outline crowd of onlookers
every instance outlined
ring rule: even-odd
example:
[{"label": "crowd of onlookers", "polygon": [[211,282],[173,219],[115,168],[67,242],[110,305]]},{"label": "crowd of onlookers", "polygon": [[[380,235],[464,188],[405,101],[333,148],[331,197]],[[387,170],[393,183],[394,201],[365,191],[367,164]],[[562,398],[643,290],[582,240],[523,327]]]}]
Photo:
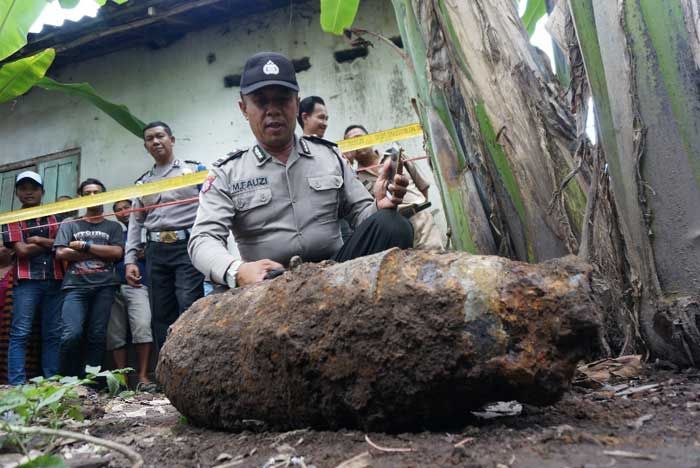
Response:
[{"label": "crowd of onlookers", "polygon": [[[88,207],[81,217],[75,210],[3,225],[0,253],[0,359],[8,384],[18,385],[35,375],[84,375],[86,366],[103,366],[108,351],[114,367],[123,368],[128,365],[127,344],[133,345],[138,390],[157,391],[157,386],[149,377],[149,361],[164,343],[169,326],[196,300],[212,289],[212,285],[193,267],[187,252],[187,244],[196,215],[199,188],[192,186],[114,203],[112,209],[116,219],[108,219],[101,205]],[[206,169],[200,162],[175,159],[174,153],[175,138],[168,124],[158,121],[144,126],[144,146],[156,163],[135,182],[147,183]],[[399,211],[413,224],[415,248],[442,248],[441,237],[428,210],[428,184],[414,165],[406,161],[409,185]],[[298,119],[304,135],[324,136],[328,123],[328,113],[322,98],[311,96],[300,101]],[[349,152],[343,155],[370,192],[385,157],[370,147]],[[16,177],[15,194],[23,210],[41,205],[45,194],[43,177],[32,171],[23,171]],[[100,179],[88,178],[81,182],[76,191],[79,197],[87,197],[107,191]],[[351,125],[344,132],[345,139],[368,134],[363,125]],[[349,224],[341,223],[344,238],[351,234]],[[57,201],[71,198],[63,195]]]},{"label": "crowd of onlookers", "polygon": [[[148,287],[131,287],[126,284],[123,262],[125,233],[132,201],[124,200],[113,205],[118,221],[105,219],[102,205],[87,208],[85,215],[79,218],[74,212],[58,215],[51,215],[13,223],[2,226],[2,246],[0,250],[0,302],[4,305],[11,301],[11,307],[4,307],[3,317],[10,315],[9,325],[0,329],[4,339],[0,340],[0,347],[6,346],[6,353],[0,355],[6,358],[6,381],[13,385],[20,385],[33,375],[84,375],[86,365],[103,366],[105,350],[111,351],[114,364],[120,368],[127,367],[126,348],[129,331],[137,353],[139,388],[146,390],[156,389],[147,374],[150,348],[152,344]],[[16,177],[15,194],[23,209],[39,206],[44,195],[44,182],[38,172],[24,171]],[[77,189],[78,195],[84,197],[106,191],[104,184],[96,179],[90,178],[83,181]],[[30,339],[39,330],[40,340]],[[144,272],[143,256],[139,258]]]}]

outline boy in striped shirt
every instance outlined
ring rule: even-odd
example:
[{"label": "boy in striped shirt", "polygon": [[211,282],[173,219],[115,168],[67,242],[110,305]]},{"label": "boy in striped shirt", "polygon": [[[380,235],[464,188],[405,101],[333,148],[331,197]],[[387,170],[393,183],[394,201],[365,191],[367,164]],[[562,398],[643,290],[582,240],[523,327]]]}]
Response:
[{"label": "boy in striped shirt", "polygon": [[[62,266],[53,254],[53,245],[59,226],[54,215],[8,224],[3,230],[3,242],[15,251],[16,261],[14,299],[8,351],[8,380],[11,385],[19,385],[26,382],[25,367],[26,347],[36,312],[41,313],[42,347],[41,363],[43,375],[49,377],[57,373],[59,366],[59,350],[61,335],[61,307],[62,303],[61,282],[63,275]],[[23,209],[40,206],[44,192],[43,183],[40,175],[32,171],[25,171],[16,176],[15,193]]]}]

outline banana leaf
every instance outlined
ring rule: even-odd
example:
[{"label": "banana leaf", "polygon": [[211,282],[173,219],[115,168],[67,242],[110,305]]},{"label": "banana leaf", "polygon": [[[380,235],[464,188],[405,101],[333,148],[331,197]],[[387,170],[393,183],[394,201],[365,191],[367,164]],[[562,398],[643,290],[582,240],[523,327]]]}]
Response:
[{"label": "banana leaf", "polygon": [[[105,4],[107,0],[95,0],[95,4],[96,2],[100,7],[105,5],[103,4]],[[111,0],[115,3],[120,5],[125,3],[129,0]]]},{"label": "banana leaf", "polygon": [[87,83],[60,83],[48,77],[44,77],[36,83],[36,85],[47,90],[59,91],[72,96],[76,96],[86,100],[100,109],[125,128],[139,138],[143,138],[143,127],[146,125],[139,118],[133,115],[125,105],[117,104],[111,102],[99,96],[94,88]]},{"label": "banana leaf", "polygon": [[546,0],[527,0],[527,6],[522,18],[524,24],[529,36],[532,36],[535,30],[537,23],[547,12]]},{"label": "banana leaf", "polygon": [[47,49],[32,56],[12,62],[6,64],[0,68],[0,103],[6,102],[15,98],[25,93],[41,79],[42,79],[55,58],[55,53],[54,49]]},{"label": "banana leaf", "polygon": [[342,35],[344,30],[352,25],[358,10],[359,4],[359,0],[321,0],[321,15],[320,20],[322,29],[326,32],[332,33],[338,35]]},{"label": "banana leaf", "polygon": [[0,0],[0,60],[5,59],[23,47],[27,42],[27,36],[29,29],[39,16],[47,4],[47,0]]},{"label": "banana leaf", "polygon": [[61,8],[66,9],[71,9],[78,5],[80,2],[80,0],[59,0],[59,1]]}]

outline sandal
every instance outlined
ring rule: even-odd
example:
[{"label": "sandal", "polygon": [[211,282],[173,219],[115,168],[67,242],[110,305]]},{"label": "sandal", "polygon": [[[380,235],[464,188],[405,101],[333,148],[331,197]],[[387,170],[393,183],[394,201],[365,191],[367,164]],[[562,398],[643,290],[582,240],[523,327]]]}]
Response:
[{"label": "sandal", "polygon": [[154,382],[139,382],[137,385],[135,390],[138,392],[151,393],[158,393],[160,390],[158,385]]}]

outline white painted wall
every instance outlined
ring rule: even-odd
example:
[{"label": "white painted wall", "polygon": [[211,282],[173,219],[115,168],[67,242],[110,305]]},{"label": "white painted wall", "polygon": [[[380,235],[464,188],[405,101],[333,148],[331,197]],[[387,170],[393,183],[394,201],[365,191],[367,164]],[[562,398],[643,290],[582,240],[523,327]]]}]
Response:
[{"label": "white painted wall", "polygon": [[[348,123],[362,123],[372,132],[418,121],[410,105],[411,81],[400,58],[387,46],[378,42],[366,58],[338,65],[332,53],[349,47],[343,38],[324,33],[320,28],[316,2],[310,6],[295,5],[291,15],[289,9],[281,9],[262,15],[233,20],[228,23],[192,33],[165,49],[155,50],[144,48],[131,49],[65,67],[51,74],[56,80],[68,82],[89,82],[106,98],[126,105],[144,121],[161,120],[170,123],[177,138],[175,155],[182,159],[194,159],[209,164],[233,149],[249,146],[252,141],[250,129],[237,108],[238,88],[224,88],[223,77],[229,74],[239,74],[248,55],[263,50],[282,52],[292,58],[310,57],[311,69],[298,75],[302,96],[314,94],[325,98],[330,114],[330,125],[325,138],[338,141]],[[81,149],[81,178],[96,177],[104,181],[109,189],[129,185],[153,163],[140,141],[94,107],[78,99],[35,88],[14,103],[0,105],[0,165],[77,147]],[[389,36],[399,35],[390,1],[364,0],[355,25]],[[424,154],[421,140],[402,141],[410,155]],[[434,207],[442,208],[435,183],[430,192]],[[216,53],[216,62],[208,64],[206,58],[209,53]],[[420,164],[425,173],[429,172],[426,164]],[[441,215],[438,223],[445,225]]]}]

